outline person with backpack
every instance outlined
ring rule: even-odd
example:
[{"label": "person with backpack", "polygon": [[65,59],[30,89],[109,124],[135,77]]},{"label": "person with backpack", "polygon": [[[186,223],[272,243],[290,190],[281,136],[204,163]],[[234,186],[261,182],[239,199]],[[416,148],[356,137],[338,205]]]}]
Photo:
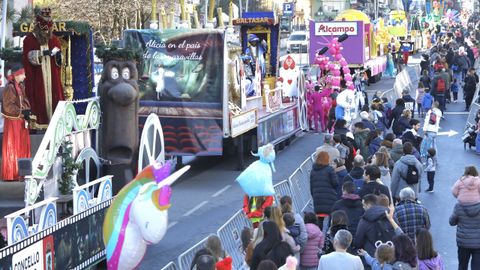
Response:
[{"label": "person with backpack", "polygon": [[447,90],[450,86],[450,80],[449,75],[443,70],[445,69],[437,69],[433,78],[432,83],[431,90],[432,88],[431,94],[435,97],[435,101],[439,102],[440,108],[442,112],[445,110],[445,97]]},{"label": "person with backpack", "polygon": [[442,112],[439,108],[439,102],[435,101],[432,108],[427,113],[424,121],[423,130],[425,135],[424,140],[426,142],[421,145],[425,147],[421,150],[422,156],[426,156],[426,152],[429,148],[433,148],[437,151],[436,143],[436,139],[439,129],[442,116]]},{"label": "person with backpack", "polygon": [[365,212],[359,222],[354,239],[353,246],[358,249],[362,249],[370,254],[374,254],[376,249],[375,244],[379,240],[383,242],[392,241],[395,234],[395,230],[388,218],[388,209],[383,206],[378,205],[378,200],[377,195],[369,194],[362,199],[362,202]]},{"label": "person with backpack", "polygon": [[400,192],[400,201],[395,207],[395,217],[399,225],[405,233],[409,236],[413,243],[415,243],[415,237],[417,230],[422,229],[430,229],[431,224],[428,212],[426,208],[418,203],[416,200],[415,192],[409,187],[405,187]]},{"label": "person with backpack", "polygon": [[409,187],[413,189],[416,197],[418,196],[420,184],[420,180],[423,173],[423,166],[413,154],[413,147],[411,143],[407,142],[403,145],[403,151],[404,155],[395,163],[394,168],[392,172],[391,183],[391,192],[393,197],[398,201],[400,200],[400,191],[406,187]]}]

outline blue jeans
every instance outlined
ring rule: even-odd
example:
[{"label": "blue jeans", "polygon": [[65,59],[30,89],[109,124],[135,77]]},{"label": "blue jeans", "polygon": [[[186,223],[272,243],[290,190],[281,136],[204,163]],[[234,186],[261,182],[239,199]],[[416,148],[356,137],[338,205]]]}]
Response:
[{"label": "blue jeans", "polygon": [[[428,131],[427,130],[426,135],[429,138],[424,138],[429,140],[429,143],[426,145],[431,145],[431,147],[435,149],[437,152],[437,146],[436,141],[437,133],[435,132]],[[428,148],[427,149],[428,151]],[[437,153],[438,155],[438,152]]]},{"label": "blue jeans", "polygon": [[443,95],[437,95],[435,98],[436,101],[438,101],[440,106],[439,106],[442,113],[443,115],[445,108],[445,96]]},{"label": "blue jeans", "polygon": [[476,153],[479,154],[480,154],[480,133],[478,133],[476,137],[475,144],[476,142],[475,150],[476,148]]}]

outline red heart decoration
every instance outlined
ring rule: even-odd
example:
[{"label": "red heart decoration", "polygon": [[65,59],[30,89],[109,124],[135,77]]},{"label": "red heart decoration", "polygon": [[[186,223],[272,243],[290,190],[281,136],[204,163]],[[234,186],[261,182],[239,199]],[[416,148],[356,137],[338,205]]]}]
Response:
[{"label": "red heart decoration", "polygon": [[284,80],[283,77],[279,77],[277,80],[283,83]]},{"label": "red heart decoration", "polygon": [[287,80],[288,84],[290,84],[291,86],[292,82],[292,79],[288,79],[290,80]]}]

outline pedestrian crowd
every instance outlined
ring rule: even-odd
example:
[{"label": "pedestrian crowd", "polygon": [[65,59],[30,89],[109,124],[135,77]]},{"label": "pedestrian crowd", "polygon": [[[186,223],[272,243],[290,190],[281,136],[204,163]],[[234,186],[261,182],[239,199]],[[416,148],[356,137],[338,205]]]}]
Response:
[{"label": "pedestrian crowd", "polygon": [[[322,94],[320,87],[307,83],[315,92],[311,93],[311,122],[317,132],[324,131],[323,144],[317,148],[314,162],[310,175],[310,192],[313,202],[313,212],[295,213],[292,207],[292,198],[285,196],[281,198],[278,205],[273,205],[273,198],[260,199],[253,202],[246,201],[245,212],[250,219],[255,218],[254,229],[245,228],[241,233],[242,249],[245,256],[245,263],[253,270],[294,269],[311,270],[362,269],[385,270],[446,270],[441,254],[435,249],[430,231],[431,223],[428,210],[418,198],[422,190],[422,181],[427,181],[428,186],[423,192],[434,193],[436,171],[439,165],[437,160],[438,152],[436,139],[448,103],[460,102],[458,92],[462,89],[466,110],[470,107],[479,80],[473,65],[478,55],[479,30],[458,28],[449,28],[445,34],[431,32],[432,48],[422,56],[421,77],[414,97],[406,90],[393,105],[378,93],[361,107],[360,119],[349,127],[348,121],[335,113],[335,100],[331,98],[331,90]],[[456,226],[456,236],[459,270],[466,270],[471,260],[471,269],[480,269],[480,180],[476,166],[469,165],[452,187],[452,195],[457,201],[449,220],[450,226]],[[192,262],[192,269],[231,269],[231,258],[223,251],[219,239],[212,235],[205,248],[199,251]],[[480,132],[480,111],[476,119]]]}]

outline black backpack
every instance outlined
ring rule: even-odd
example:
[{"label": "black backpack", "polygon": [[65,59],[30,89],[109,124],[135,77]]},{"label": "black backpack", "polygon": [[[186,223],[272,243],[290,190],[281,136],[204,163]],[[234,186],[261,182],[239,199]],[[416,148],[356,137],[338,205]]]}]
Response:
[{"label": "black backpack", "polygon": [[384,218],[380,219],[378,219],[374,224],[374,228],[376,235],[376,241],[378,241],[379,240],[383,242],[392,241],[393,237],[395,236],[395,232],[393,228],[387,224],[389,222]]},{"label": "black backpack", "polygon": [[405,178],[406,183],[409,185],[417,184],[419,181],[419,174],[418,170],[415,165],[407,165],[407,174]]}]

